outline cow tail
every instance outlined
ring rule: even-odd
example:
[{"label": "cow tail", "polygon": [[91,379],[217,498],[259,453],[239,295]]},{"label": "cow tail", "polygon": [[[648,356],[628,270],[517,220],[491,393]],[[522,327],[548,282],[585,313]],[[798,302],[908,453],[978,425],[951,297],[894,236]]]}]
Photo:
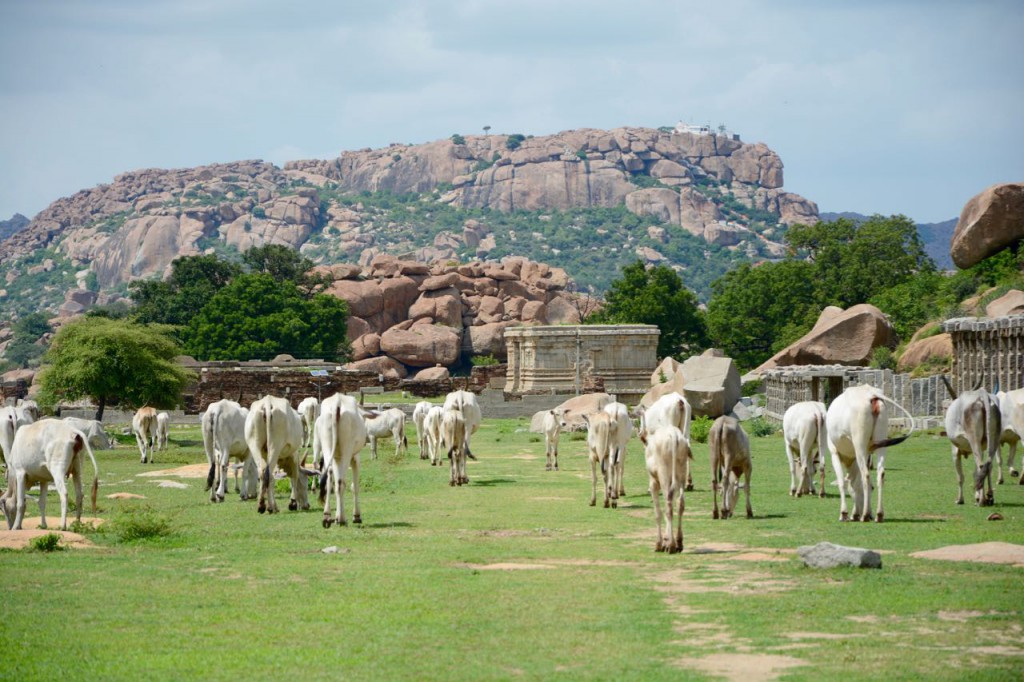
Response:
[{"label": "cow tail", "polygon": [[878,449],[896,445],[903,442],[909,438],[915,430],[916,423],[912,415],[899,403],[883,395],[880,395],[872,399],[872,413],[877,418],[880,410],[877,404],[883,401],[887,402],[893,405],[905,414],[910,424],[910,430],[904,435],[894,438],[887,439],[880,442],[873,443],[871,449],[873,451]]},{"label": "cow tail", "polygon": [[94,468],[94,477],[91,489],[91,499],[92,513],[96,513],[97,507],[98,483],[98,467],[92,450],[87,439],[83,437],[82,441],[88,454]]},{"label": "cow tail", "polygon": [[215,469],[217,465],[216,456],[216,444],[213,439],[218,432],[217,426],[217,422],[219,418],[219,410],[217,410],[210,421],[209,434],[208,439],[206,436],[206,428],[204,423],[204,443],[209,442],[211,447],[207,453],[210,466],[207,477],[206,490],[212,489],[215,478]]},{"label": "cow tail", "polygon": [[688,402],[685,399],[681,401],[683,408],[683,428],[682,426],[683,435],[688,444],[690,443],[691,413],[691,408]]}]

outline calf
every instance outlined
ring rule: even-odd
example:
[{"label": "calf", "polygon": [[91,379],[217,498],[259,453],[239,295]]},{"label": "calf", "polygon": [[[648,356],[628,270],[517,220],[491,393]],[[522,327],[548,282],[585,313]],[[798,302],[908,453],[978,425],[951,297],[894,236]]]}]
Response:
[{"label": "calf", "polygon": [[110,440],[99,421],[70,417],[65,417],[62,420],[74,428],[82,432],[86,436],[89,443],[93,448],[104,450],[113,448]]},{"label": "calf", "polygon": [[561,429],[565,422],[561,409],[550,410],[544,415],[542,426],[545,439],[546,461],[546,470],[558,470],[558,442]]},{"label": "calf", "polygon": [[477,397],[474,393],[462,389],[448,394],[443,405],[444,410],[456,409],[462,412],[465,424],[465,447],[468,458],[476,460],[471,449],[471,437],[477,430],[482,422],[482,414]]},{"label": "calf", "polygon": [[589,459],[592,471],[592,495],[589,505],[596,506],[597,473],[599,467],[604,481],[604,507],[617,507],[617,490],[611,484],[611,475],[609,463],[610,448],[614,437],[615,422],[610,414],[602,410],[594,414],[584,416],[588,430],[587,441]]},{"label": "calf", "polygon": [[[640,429],[638,435],[641,441],[646,444],[646,438],[664,426],[673,425],[681,430],[686,440],[690,442],[690,425],[692,410],[690,405],[683,395],[677,392],[671,392],[661,397],[647,409],[640,411]],[[688,475],[685,490],[689,491],[693,490],[692,475],[691,467],[688,467]]]},{"label": "calf", "polygon": [[155,460],[153,455],[157,441],[157,413],[155,408],[146,406],[139,409],[132,418],[132,429],[137,441],[141,456],[140,463],[151,463]]},{"label": "calf", "polygon": [[36,421],[28,410],[18,407],[0,407],[0,462],[5,462],[11,451],[16,433],[22,427]]},{"label": "calf", "polygon": [[999,461],[1000,451],[1001,419],[1000,408],[995,396],[982,389],[963,392],[948,406],[945,417],[945,425],[947,436],[952,444],[952,454],[958,479],[958,492],[956,504],[963,504],[963,472],[961,458],[973,455],[975,462],[974,484],[976,505],[986,506],[994,504],[994,494],[992,486],[992,467],[994,459],[997,468],[1001,469]]},{"label": "calf", "polygon": [[[655,512],[658,535],[655,551],[674,553],[682,551],[683,545],[682,519],[685,507],[684,492],[685,482],[690,459],[690,445],[681,430],[672,425],[659,429],[649,437],[645,445],[645,461],[649,479],[649,488]],[[662,511],[660,494],[664,495],[667,511],[667,522]],[[676,528],[673,521],[675,515]]]},{"label": "calf", "polygon": [[427,444],[427,436],[424,429],[424,422],[427,414],[433,405],[427,401],[419,401],[414,408],[412,417],[416,427],[418,444],[420,459],[427,460],[429,456]]},{"label": "calf", "polygon": [[[359,497],[359,452],[367,442],[368,436],[367,429],[356,398],[339,393],[324,400],[321,406],[320,414],[315,423],[316,434],[315,447],[322,453],[323,463],[320,479],[320,501],[324,504],[323,527],[328,528],[335,523],[341,526],[347,525],[344,509],[344,494],[346,487],[346,474],[351,468],[354,503],[353,523],[358,524],[362,522]],[[330,511],[330,494],[333,489],[337,507],[332,518]]]},{"label": "calf", "polygon": [[457,409],[445,409],[441,421],[441,429],[448,452],[448,457],[450,465],[450,486],[459,486],[470,483],[466,472],[468,448],[466,423],[462,412]]},{"label": "calf", "polygon": [[279,511],[274,494],[274,471],[279,465],[289,477],[291,484],[290,510],[309,509],[307,494],[308,473],[302,468],[299,456],[303,435],[300,417],[286,399],[273,396],[266,396],[252,403],[244,428],[246,443],[257,465],[259,486],[258,513],[275,513]]},{"label": "calf", "polygon": [[[1019,473],[1014,466],[1017,447],[1024,435],[1024,388],[1008,392],[999,391],[996,395],[1000,407],[1001,419],[1000,450],[1003,443],[1009,446],[1007,461],[1010,477],[1018,477]],[[1003,483],[1002,467],[1001,465],[997,483]],[[1024,486],[1024,476],[1020,476],[1019,484]]]},{"label": "calf", "polygon": [[611,418],[614,423],[614,427],[610,433],[609,452],[609,462],[611,477],[611,484],[615,491],[615,499],[625,496],[623,480],[624,476],[624,463],[628,442],[632,434],[633,426],[629,416],[628,408],[624,404],[617,402],[613,402],[606,405],[603,409]]},{"label": "calf", "polygon": [[206,487],[210,492],[210,501],[215,502],[223,502],[226,494],[227,471],[232,459],[243,464],[242,486],[240,494],[242,500],[256,498],[258,489],[258,481],[257,468],[245,438],[245,425],[249,410],[230,400],[224,399],[211,404],[203,414],[201,424],[204,447],[209,466]]},{"label": "calf", "polygon": [[407,440],[404,429],[405,417],[404,412],[398,408],[392,408],[378,413],[373,416],[367,416],[372,413],[363,414],[370,442],[372,459],[377,459],[377,438],[392,436],[395,446],[395,457],[407,450]]},{"label": "calf", "polygon": [[315,427],[315,422],[319,412],[319,402],[317,398],[313,397],[307,397],[300,402],[297,409],[303,426],[303,440],[302,447],[311,449]]},{"label": "calf", "polygon": [[825,469],[821,460],[821,450],[825,443],[825,425],[826,409],[823,403],[815,401],[806,401],[793,404],[786,411],[783,418],[783,435],[791,477],[790,496],[801,496],[805,494],[815,494],[814,483],[816,462],[821,465],[821,483],[820,496],[825,497],[824,477]]},{"label": "calf", "polygon": [[156,430],[156,444],[155,449],[160,450],[167,450],[170,418],[168,413],[164,412],[157,413]]},{"label": "calf", "polygon": [[[749,440],[737,419],[729,416],[720,416],[713,422],[708,438],[712,479],[713,507],[713,519],[727,519],[733,515],[737,497],[740,477],[743,477],[746,496],[746,518],[754,518],[750,500],[750,481],[752,469]],[[718,493],[719,483],[722,489],[722,506],[720,515],[718,504]]]},{"label": "calf", "polygon": [[439,464],[440,460],[439,454],[443,445],[443,441],[441,427],[444,410],[440,405],[432,405],[424,417],[423,428],[425,436],[428,455],[432,466]]},{"label": "calf", "polygon": [[39,504],[41,517],[40,528],[47,528],[45,509],[48,485],[52,483],[59,493],[61,507],[61,530],[67,530],[67,516],[68,506],[66,476],[71,475],[75,491],[76,520],[80,522],[83,505],[82,476],[83,449],[88,455],[94,468],[94,478],[91,491],[92,508],[95,513],[98,484],[98,468],[92,451],[84,434],[61,420],[45,419],[20,428],[15,436],[8,458],[8,488],[0,498],[0,504],[8,525],[8,529],[21,530],[26,504],[26,492],[37,482],[40,486]]},{"label": "calf", "polygon": [[[848,521],[846,480],[853,491],[854,504],[853,521],[871,521],[869,467],[872,453],[879,453],[876,468],[877,492],[876,518],[878,522],[884,521],[883,492],[886,448],[904,441],[910,434],[896,438],[888,439],[888,403],[893,402],[878,389],[867,384],[849,387],[833,401],[826,411],[826,438],[839,488],[841,501],[840,521]],[[913,432],[913,419],[907,414]]]}]

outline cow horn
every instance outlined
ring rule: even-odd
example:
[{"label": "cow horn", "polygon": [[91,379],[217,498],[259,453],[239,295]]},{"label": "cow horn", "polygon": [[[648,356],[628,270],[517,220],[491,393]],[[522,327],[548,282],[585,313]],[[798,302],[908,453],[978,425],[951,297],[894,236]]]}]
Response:
[{"label": "cow horn", "polygon": [[973,389],[971,390],[977,391],[982,385],[984,381],[984,376],[980,376]]},{"label": "cow horn", "polygon": [[957,395],[950,382],[946,375],[941,375],[940,377],[944,384],[952,399],[956,400]]}]

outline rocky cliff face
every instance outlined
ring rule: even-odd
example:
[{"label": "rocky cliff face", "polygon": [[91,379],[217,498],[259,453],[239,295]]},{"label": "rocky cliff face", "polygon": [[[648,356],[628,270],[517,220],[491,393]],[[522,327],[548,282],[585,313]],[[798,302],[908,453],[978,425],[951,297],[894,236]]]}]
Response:
[{"label": "rocky cliff face", "polygon": [[[457,228],[438,232],[420,228],[418,215],[430,216],[431,207],[515,211],[548,211],[622,206],[654,223],[641,237],[651,244],[627,244],[629,250],[653,263],[666,260],[652,245],[665,244],[682,231],[728,249],[746,248],[748,256],[770,257],[782,251],[772,239],[775,225],[817,220],[817,208],[812,202],[782,190],[783,163],[769,147],[711,135],[676,134],[638,127],[612,130],[576,130],[543,137],[469,136],[417,145],[393,145],[384,149],[345,152],[335,159],[290,162],[283,169],[261,161],[245,161],[178,170],[147,169],[120,174],[111,182],[57,201],[35,217],[29,225],[4,241],[0,254],[0,274],[12,292],[44,248],[60,270],[74,273],[83,288],[91,271],[101,292],[115,289],[134,278],[164,276],[174,258],[197,253],[275,243],[302,250],[319,263],[358,262],[365,267],[376,255],[395,253],[424,262],[466,255],[485,258],[492,252],[515,253],[516,232],[496,234],[474,219],[460,220]],[[406,212],[413,217],[398,226],[387,211],[359,202],[360,192],[421,193],[421,200]],[[537,231],[526,238],[542,239]]]}]

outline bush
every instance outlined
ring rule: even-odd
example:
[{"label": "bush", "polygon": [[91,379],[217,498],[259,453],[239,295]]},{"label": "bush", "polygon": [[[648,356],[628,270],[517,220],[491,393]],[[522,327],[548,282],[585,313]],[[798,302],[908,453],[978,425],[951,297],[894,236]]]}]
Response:
[{"label": "bush", "polygon": [[700,443],[707,443],[709,434],[713,421],[710,417],[705,416],[701,416],[693,419],[690,426],[690,436],[692,441]]},{"label": "bush", "polygon": [[32,551],[47,552],[61,551],[66,548],[61,544],[62,537],[56,533],[48,533],[48,534],[32,539],[29,546]]},{"label": "bush", "polygon": [[473,366],[492,366],[501,364],[499,360],[492,355],[475,355],[470,358],[470,361]]},{"label": "bush", "polygon": [[261,219],[266,218],[266,214],[265,209],[261,206],[255,206],[252,210],[252,215],[257,218]]},{"label": "bush", "polygon": [[464,137],[459,134],[453,134],[450,139],[456,145],[465,145],[466,142]]},{"label": "bush", "polygon": [[755,437],[764,437],[773,435],[779,430],[779,426],[775,423],[762,417],[757,417],[746,422],[746,429],[749,434]]},{"label": "bush", "polygon": [[512,150],[519,148],[524,140],[526,139],[524,135],[520,134],[512,134],[507,137],[505,145],[507,149]]},{"label": "bush", "polygon": [[172,533],[170,519],[148,505],[122,507],[110,524],[111,529],[121,542],[130,542],[167,536]]},{"label": "bush", "polygon": [[896,358],[891,348],[881,346],[874,349],[871,360],[870,367],[876,369],[883,369],[896,370]]}]

